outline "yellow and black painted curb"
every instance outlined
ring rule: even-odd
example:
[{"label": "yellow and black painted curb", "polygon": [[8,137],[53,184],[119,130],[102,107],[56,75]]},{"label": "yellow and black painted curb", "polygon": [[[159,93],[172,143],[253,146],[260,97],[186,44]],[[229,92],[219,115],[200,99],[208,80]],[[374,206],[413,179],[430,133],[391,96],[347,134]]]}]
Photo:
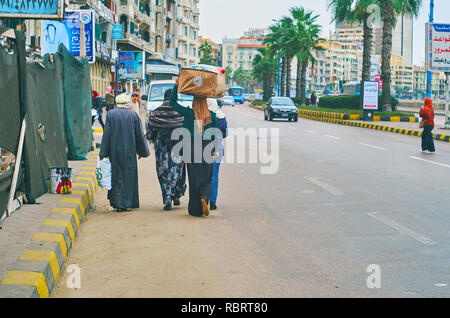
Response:
[{"label": "yellow and black painted curb", "polygon": [[[370,129],[389,132],[400,134],[420,137],[422,135],[422,131],[411,130],[391,127],[382,125],[357,122],[345,120],[332,119],[319,117],[315,116],[309,116],[299,115],[299,117],[311,120],[321,121],[325,122],[351,126]],[[442,134],[433,134],[433,139],[448,142],[450,142],[450,136]]]},{"label": "yellow and black painted curb", "polygon": [[[322,117],[334,119],[347,120],[361,120],[361,115],[357,114],[347,114],[337,113],[318,111],[299,109],[299,117],[308,116]],[[418,119],[414,116],[384,116],[374,115],[372,120],[376,122],[379,121],[404,122],[418,122]]]},{"label": "yellow and black painted curb", "polygon": [[46,298],[50,296],[60,274],[81,225],[88,211],[93,205],[95,192],[98,185],[95,171],[97,163],[98,150],[88,153],[88,158],[84,166],[77,175],[73,177],[72,188],[72,193],[61,198],[56,206],[51,210],[49,215],[42,223],[37,233],[35,233],[22,254],[8,269],[7,273],[0,282],[0,298]]},{"label": "yellow and black painted curb", "polygon": [[[405,135],[416,136],[420,137],[423,133],[420,131],[403,129],[386,126],[382,125],[356,122],[349,120],[337,119],[324,117],[303,115],[300,111],[298,117],[312,120],[321,121],[325,122],[357,127],[370,129],[389,132],[401,134]],[[450,142],[450,136],[442,134],[433,134],[433,139],[442,141],[446,142]],[[265,109],[263,108],[250,105],[250,107],[261,110]]]},{"label": "yellow and black painted curb", "polygon": [[260,105],[254,105],[250,104],[249,107],[254,108],[260,110],[264,110],[265,106],[265,105],[258,106]]},{"label": "yellow and black painted curb", "polygon": [[299,117],[306,116],[311,116],[328,118],[332,119],[351,120],[359,120],[361,115],[357,114],[352,114],[336,113],[320,111],[315,111],[309,110],[299,109]]}]

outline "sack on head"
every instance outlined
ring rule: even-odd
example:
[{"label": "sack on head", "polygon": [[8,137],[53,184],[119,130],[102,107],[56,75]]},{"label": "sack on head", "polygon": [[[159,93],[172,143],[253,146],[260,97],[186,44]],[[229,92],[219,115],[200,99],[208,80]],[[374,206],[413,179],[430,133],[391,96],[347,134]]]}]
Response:
[{"label": "sack on head", "polygon": [[222,97],[226,89],[225,78],[225,69],[207,65],[196,65],[189,68],[183,68],[180,73],[178,87],[178,92],[183,94],[196,96],[202,98],[218,98]]}]

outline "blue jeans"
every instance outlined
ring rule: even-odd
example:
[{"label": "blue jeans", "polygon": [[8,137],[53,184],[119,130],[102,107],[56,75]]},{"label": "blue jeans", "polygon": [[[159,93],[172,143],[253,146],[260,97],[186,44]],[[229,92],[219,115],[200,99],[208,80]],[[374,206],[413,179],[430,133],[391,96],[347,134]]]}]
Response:
[{"label": "blue jeans", "polygon": [[212,203],[216,203],[217,201],[218,191],[219,175],[219,171],[221,162],[220,161],[216,162],[216,160],[214,160],[213,165],[213,175],[211,185],[210,198],[210,202]]}]

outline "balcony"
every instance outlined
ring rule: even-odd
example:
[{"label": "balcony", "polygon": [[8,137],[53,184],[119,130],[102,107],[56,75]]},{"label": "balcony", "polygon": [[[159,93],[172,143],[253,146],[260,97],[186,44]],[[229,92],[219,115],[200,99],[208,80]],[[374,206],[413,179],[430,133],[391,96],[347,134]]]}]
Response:
[{"label": "balcony", "polygon": [[150,26],[152,25],[152,21],[151,17],[144,13],[140,12],[139,8],[134,4],[133,5],[134,21],[138,23],[142,23],[147,25]]},{"label": "balcony", "polygon": [[184,36],[184,33],[181,34],[179,33],[178,37],[178,41],[183,42],[188,42],[188,38],[185,34]]},{"label": "balcony", "polygon": [[137,35],[127,33],[122,40],[117,40],[118,45],[119,44],[126,45],[130,46],[130,45],[140,50],[146,51],[146,52],[151,54],[155,54],[154,46],[152,45],[153,43],[152,41],[148,42],[145,41],[136,36]]},{"label": "balcony", "polygon": [[180,59],[184,60],[188,59],[188,57],[187,53],[178,53],[178,59]]}]

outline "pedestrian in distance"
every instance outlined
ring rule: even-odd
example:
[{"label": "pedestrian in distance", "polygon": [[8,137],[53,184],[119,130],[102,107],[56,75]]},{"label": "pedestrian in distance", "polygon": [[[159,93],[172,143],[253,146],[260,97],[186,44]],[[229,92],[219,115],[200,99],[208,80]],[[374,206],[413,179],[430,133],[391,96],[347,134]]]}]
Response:
[{"label": "pedestrian in distance", "polygon": [[108,157],[111,163],[112,175],[112,188],[108,192],[108,197],[111,206],[118,212],[125,212],[129,209],[139,209],[138,173],[137,160],[141,158],[149,157],[149,151],[143,130],[140,118],[136,113],[129,108],[131,103],[129,95],[125,94],[117,95],[116,102],[117,108],[110,110],[107,117],[99,154],[100,160]]},{"label": "pedestrian in distance", "polygon": [[[92,105],[92,109],[94,109],[97,113],[98,117],[97,121],[98,120],[103,130],[105,126],[105,125],[102,118],[103,114],[103,99],[96,90],[93,90],[92,92],[93,96]],[[94,124],[95,120],[95,116],[93,116],[92,119],[92,125]]]},{"label": "pedestrian in distance", "polygon": [[423,128],[421,145],[422,149],[422,152],[429,153],[435,153],[435,148],[432,133],[434,126],[434,110],[432,104],[432,98],[425,98],[424,102],[424,106],[420,110],[419,115],[423,120]]},{"label": "pedestrian in distance", "polygon": [[138,100],[138,95],[135,91],[131,96],[131,102],[130,109],[134,111],[140,116],[140,106]]},{"label": "pedestrian in distance", "polygon": [[[171,94],[169,103],[172,108],[184,116],[183,127],[189,132],[190,138],[190,157],[185,160],[187,169],[189,185],[189,196],[188,211],[191,216],[200,217],[209,215],[209,203],[213,170],[213,164],[204,158],[204,149],[209,143],[204,136],[208,129],[217,127],[215,114],[209,111],[206,99],[202,100],[202,103],[194,104],[192,108],[183,106],[178,103],[178,78]],[[201,145],[200,149],[196,149],[195,145]]]},{"label": "pedestrian in distance", "polygon": [[153,144],[155,152],[156,166],[156,170],[162,193],[163,209],[167,211],[172,209],[172,201],[174,206],[180,206],[180,197],[184,196],[186,189],[186,172],[185,163],[181,160],[175,161],[172,155],[172,148],[179,140],[171,140],[172,132],[176,129],[182,127],[184,118],[181,114],[173,109],[169,104],[170,95],[172,90],[170,89],[165,92],[163,103],[153,111],[148,123],[147,139]]},{"label": "pedestrian in distance", "polygon": [[137,93],[138,97],[137,102],[138,100],[139,107],[141,107],[142,103],[141,95],[141,91],[140,88],[137,88],[135,92]]},{"label": "pedestrian in distance", "polygon": [[310,104],[315,107],[317,104],[317,96],[315,92],[316,91],[313,91],[310,98]]},{"label": "pedestrian in distance", "polygon": [[217,99],[208,98],[208,107],[211,112],[215,113],[217,122],[217,127],[221,132],[219,143],[219,151],[213,163],[213,173],[211,185],[210,202],[210,210],[216,210],[217,208],[218,187],[219,183],[219,173],[220,167],[224,154],[223,139],[227,138],[227,122],[226,117],[222,110],[218,106]]},{"label": "pedestrian in distance", "polygon": [[105,91],[105,93],[106,111],[108,112],[115,107],[115,97],[112,90],[112,86],[108,86]]}]

